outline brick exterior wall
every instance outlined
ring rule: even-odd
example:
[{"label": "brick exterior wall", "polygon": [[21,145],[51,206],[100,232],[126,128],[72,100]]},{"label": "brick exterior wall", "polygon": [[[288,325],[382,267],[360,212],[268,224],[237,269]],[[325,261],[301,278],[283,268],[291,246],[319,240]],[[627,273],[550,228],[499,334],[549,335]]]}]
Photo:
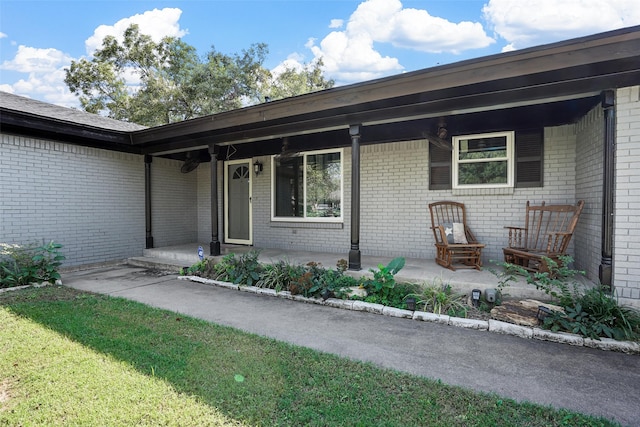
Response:
[{"label": "brick exterior wall", "polygon": [[[435,256],[428,204],[439,200],[453,200],[465,202],[468,212],[468,222],[479,240],[488,245],[483,254],[485,266],[502,259],[502,247],[506,244],[507,235],[504,225],[523,225],[525,204],[528,199],[533,203],[576,203],[576,126],[569,125],[545,129],[544,188],[518,188],[510,190],[450,190],[428,191],[428,149],[426,141],[415,141],[361,146],[361,219],[360,248],[363,254],[378,256],[400,256],[431,259]],[[296,223],[271,221],[271,165],[269,157],[255,158],[264,163],[264,172],[257,177],[253,176],[253,221],[255,246],[338,253],[347,255],[350,247],[350,218],[351,150],[346,148],[343,153],[344,177],[343,224]],[[199,230],[206,230],[209,216],[206,202],[201,202],[200,197],[208,197],[208,178],[199,176],[198,183],[199,216]],[[219,189],[221,200],[223,192]]]},{"label": "brick exterior wall", "polygon": [[638,214],[640,207],[640,86],[635,86],[617,90],[616,97],[616,149],[615,156],[616,184],[614,206],[614,250],[613,269],[614,285],[620,302],[640,307],[640,223]]},{"label": "brick exterior wall", "polygon": [[602,228],[603,173],[604,147],[603,141],[604,131],[604,116],[602,107],[598,106],[576,124],[577,145],[576,160],[576,200],[585,200],[585,205],[574,234],[576,268],[585,271],[588,278],[595,282],[599,282],[599,266],[601,262]]},{"label": "brick exterior wall", "polygon": [[[183,162],[154,157],[151,168],[152,232],[154,239],[154,246],[158,247],[175,245],[196,242],[198,235],[197,175],[195,171],[185,174],[181,173],[180,168]],[[141,201],[144,210],[144,197]]]},{"label": "brick exterior wall", "polygon": [[0,242],[24,244],[47,242],[53,240],[64,245],[63,252],[66,257],[65,266],[116,260],[141,255],[145,244],[144,177],[144,164],[142,156],[114,152],[10,135],[2,134],[0,142]]}]

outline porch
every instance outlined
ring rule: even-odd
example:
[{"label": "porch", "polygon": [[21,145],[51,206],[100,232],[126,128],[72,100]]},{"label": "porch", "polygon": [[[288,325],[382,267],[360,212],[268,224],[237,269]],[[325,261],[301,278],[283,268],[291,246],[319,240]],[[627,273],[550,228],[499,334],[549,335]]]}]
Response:
[{"label": "porch", "polygon": [[[450,284],[455,291],[468,294],[474,289],[479,289],[483,292],[487,289],[496,288],[498,284],[498,279],[489,269],[502,270],[497,265],[485,265],[482,271],[471,269],[460,269],[453,271],[437,265],[434,259],[424,259],[406,258],[405,266],[396,276],[396,280],[420,283],[432,283],[441,281]],[[239,254],[247,252],[253,249],[259,250],[259,262],[264,263],[271,263],[280,260],[285,260],[297,264],[305,264],[312,261],[320,264],[327,269],[336,268],[337,261],[341,259],[347,259],[347,254],[264,248],[250,246],[222,244],[221,249],[221,255],[213,258],[220,259],[224,256],[231,253]],[[128,260],[130,264],[148,267],[158,266],[179,268],[189,266],[199,261],[198,252],[199,245],[203,248],[206,257],[209,247],[208,243],[191,243],[158,248],[144,249],[142,257],[135,257]],[[512,282],[505,291],[507,298],[516,298],[520,299],[531,298],[542,300],[548,299],[544,293],[527,284],[522,277],[516,282]],[[380,264],[387,265],[392,258],[369,256],[363,254],[361,260],[363,270],[346,272],[355,277],[372,276],[370,269],[375,269]]]}]

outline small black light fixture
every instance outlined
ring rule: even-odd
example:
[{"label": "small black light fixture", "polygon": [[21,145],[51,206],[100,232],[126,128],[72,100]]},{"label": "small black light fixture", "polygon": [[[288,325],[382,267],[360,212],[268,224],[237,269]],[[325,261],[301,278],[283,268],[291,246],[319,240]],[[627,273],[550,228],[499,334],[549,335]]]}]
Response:
[{"label": "small black light fixture", "polygon": [[253,169],[256,176],[257,177],[263,170],[263,165],[261,162],[257,161],[253,163]]},{"label": "small black light fixture", "polygon": [[473,289],[471,293],[471,295],[472,303],[474,307],[478,307],[481,295],[481,290],[477,289]]},{"label": "small black light fixture", "polygon": [[411,311],[415,311],[416,309],[416,304],[417,302],[415,297],[407,297],[405,301],[407,306],[407,309]]}]

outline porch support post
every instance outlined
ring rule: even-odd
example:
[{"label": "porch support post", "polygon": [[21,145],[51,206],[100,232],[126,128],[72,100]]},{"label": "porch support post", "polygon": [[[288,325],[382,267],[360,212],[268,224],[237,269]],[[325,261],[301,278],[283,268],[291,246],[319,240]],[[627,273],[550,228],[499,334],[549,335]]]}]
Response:
[{"label": "porch support post", "polygon": [[360,125],[350,125],[349,132],[351,138],[352,148],[351,161],[352,159],[351,188],[351,246],[349,254],[349,264],[348,268],[351,270],[361,270],[361,254],[359,246],[360,230],[360,136]]},{"label": "porch support post", "polygon": [[601,284],[612,289],[612,251],[614,238],[613,233],[614,207],[614,193],[615,171],[614,159],[615,147],[615,94],[613,90],[609,90],[602,93],[602,106],[604,109],[604,151],[603,170],[602,225],[601,248],[602,254],[601,263],[599,267],[599,279]]},{"label": "porch support post", "polygon": [[221,246],[219,237],[218,222],[219,224],[218,215],[218,193],[217,189],[218,185],[217,172],[217,165],[219,149],[219,146],[211,144],[208,148],[211,159],[210,171],[211,189],[211,231],[210,254],[212,256],[216,256],[221,254]]},{"label": "porch support post", "polygon": [[145,217],[146,233],[145,246],[147,250],[154,247],[152,232],[152,216],[151,193],[151,165],[153,158],[151,155],[144,155],[145,171]]}]

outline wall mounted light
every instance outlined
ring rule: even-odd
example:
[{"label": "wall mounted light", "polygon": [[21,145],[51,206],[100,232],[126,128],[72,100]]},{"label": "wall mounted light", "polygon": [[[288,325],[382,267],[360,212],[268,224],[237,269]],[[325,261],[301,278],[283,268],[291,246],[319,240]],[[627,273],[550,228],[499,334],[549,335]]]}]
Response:
[{"label": "wall mounted light", "polygon": [[263,165],[261,162],[257,161],[253,164],[253,169],[256,176],[257,177],[263,170]]}]

